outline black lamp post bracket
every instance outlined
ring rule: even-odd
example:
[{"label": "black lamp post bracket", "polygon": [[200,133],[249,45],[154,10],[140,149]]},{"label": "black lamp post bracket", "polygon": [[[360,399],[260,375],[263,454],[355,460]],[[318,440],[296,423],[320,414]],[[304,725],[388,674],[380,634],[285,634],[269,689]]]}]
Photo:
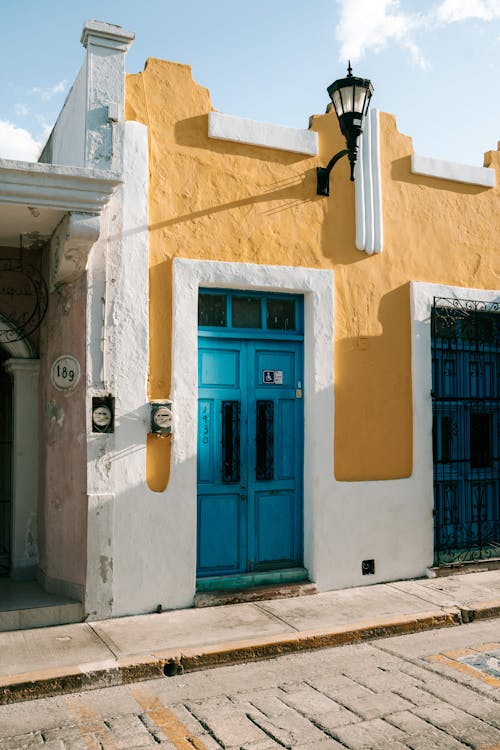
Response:
[{"label": "black lamp post bracket", "polygon": [[[326,167],[317,167],[317,194],[323,196],[329,196],[329,182],[330,172],[338,161],[349,153],[349,149],[343,149],[333,156]],[[351,180],[354,180],[353,176],[351,174]]]}]

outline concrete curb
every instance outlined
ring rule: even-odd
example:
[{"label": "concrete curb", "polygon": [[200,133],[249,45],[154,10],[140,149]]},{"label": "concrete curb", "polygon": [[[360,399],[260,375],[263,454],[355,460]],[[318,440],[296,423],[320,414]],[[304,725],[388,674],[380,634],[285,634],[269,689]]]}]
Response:
[{"label": "concrete curb", "polygon": [[53,668],[22,674],[0,677],[0,705],[69,693],[122,685],[176,674],[263,659],[309,650],[346,645],[381,638],[461,625],[475,620],[500,616],[500,600],[472,603],[464,607],[445,608],[412,615],[382,618],[376,621],[368,620],[336,627],[280,635],[183,649],[158,650],[150,654],[58,668]]},{"label": "concrete curb", "polygon": [[469,623],[475,620],[491,618],[500,616],[500,600],[493,600],[486,602],[473,603],[465,607],[461,608],[462,621],[465,623]]}]

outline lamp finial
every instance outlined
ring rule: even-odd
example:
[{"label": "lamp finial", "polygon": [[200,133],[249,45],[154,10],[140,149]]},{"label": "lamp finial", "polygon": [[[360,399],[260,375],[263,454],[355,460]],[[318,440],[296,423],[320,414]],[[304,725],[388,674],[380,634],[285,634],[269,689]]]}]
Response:
[{"label": "lamp finial", "polygon": [[348,72],[348,77],[352,77],[352,69],[350,59],[348,62],[347,74]]}]

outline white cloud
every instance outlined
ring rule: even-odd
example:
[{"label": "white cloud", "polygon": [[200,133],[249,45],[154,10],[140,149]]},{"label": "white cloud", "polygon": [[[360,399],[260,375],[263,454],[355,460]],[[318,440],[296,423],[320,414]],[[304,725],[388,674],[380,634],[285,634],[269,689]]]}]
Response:
[{"label": "white cloud", "polygon": [[470,19],[474,18],[486,21],[492,20],[496,18],[500,18],[500,0],[442,0],[436,11],[437,18],[444,23],[448,23]]},{"label": "white cloud", "polygon": [[339,7],[339,22],[336,32],[337,39],[340,43],[339,59],[344,62],[348,60],[357,61],[369,50],[378,52],[391,44],[396,44],[404,48],[409,54],[414,63],[424,70],[430,67],[423,52],[414,39],[414,32],[425,28],[429,29],[460,21],[475,19],[482,21],[489,21],[500,18],[500,0],[439,0],[432,3],[425,12],[414,14],[402,10],[400,0],[336,0]]},{"label": "white cloud", "polygon": [[40,153],[41,143],[35,140],[29,131],[18,127],[6,120],[0,120],[0,158],[28,161],[36,161]]},{"label": "white cloud", "polygon": [[44,89],[37,87],[32,88],[30,92],[32,94],[38,95],[42,101],[49,101],[54,98],[57,94],[62,93],[65,91],[67,83],[66,80],[62,80],[50,88]]},{"label": "white cloud", "polygon": [[28,106],[22,103],[16,103],[14,107],[15,113],[19,116],[26,116],[29,114],[30,110]]},{"label": "white cloud", "polygon": [[427,68],[428,64],[422,52],[411,36],[413,31],[425,23],[425,16],[410,14],[400,11],[400,5],[398,0],[337,0],[340,7],[340,19],[336,34],[337,38],[341,44],[339,58],[343,61],[350,60],[355,61],[361,58],[368,49],[372,49],[377,52],[384,48],[391,42],[396,42],[409,52],[414,62],[422,68]]}]

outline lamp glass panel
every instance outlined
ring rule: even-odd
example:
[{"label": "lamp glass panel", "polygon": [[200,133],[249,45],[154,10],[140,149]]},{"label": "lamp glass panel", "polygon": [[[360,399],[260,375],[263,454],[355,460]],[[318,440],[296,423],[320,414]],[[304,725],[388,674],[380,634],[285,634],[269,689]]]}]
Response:
[{"label": "lamp glass panel", "polygon": [[364,109],[366,92],[367,90],[363,87],[355,86],[354,103],[354,111],[359,113],[364,114]]},{"label": "lamp glass panel", "polygon": [[341,89],[341,93],[343,105],[343,112],[345,113],[353,111],[354,96],[354,86],[347,86]]},{"label": "lamp glass panel", "polygon": [[343,109],[342,102],[339,91],[337,90],[333,92],[332,99],[336,112],[337,116],[341,116],[343,113]]}]

